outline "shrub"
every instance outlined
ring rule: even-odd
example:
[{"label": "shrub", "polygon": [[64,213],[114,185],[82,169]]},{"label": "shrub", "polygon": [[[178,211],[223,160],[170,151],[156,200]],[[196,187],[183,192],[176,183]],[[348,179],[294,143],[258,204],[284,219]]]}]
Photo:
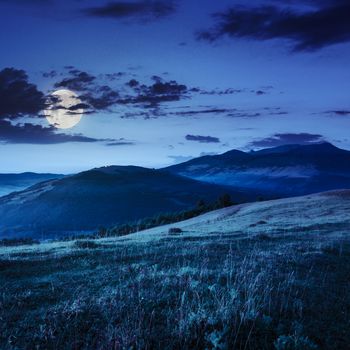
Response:
[{"label": "shrub", "polygon": [[217,207],[219,208],[223,208],[228,207],[233,205],[233,203],[229,194],[225,194],[221,196],[220,196],[218,200]]},{"label": "shrub", "polygon": [[169,228],[168,233],[171,234],[180,234],[184,231],[183,230],[179,228],[173,227],[174,228]]},{"label": "shrub", "polygon": [[255,234],[255,238],[262,241],[269,240],[271,239],[271,235],[270,237],[267,233],[260,233],[256,235]]}]

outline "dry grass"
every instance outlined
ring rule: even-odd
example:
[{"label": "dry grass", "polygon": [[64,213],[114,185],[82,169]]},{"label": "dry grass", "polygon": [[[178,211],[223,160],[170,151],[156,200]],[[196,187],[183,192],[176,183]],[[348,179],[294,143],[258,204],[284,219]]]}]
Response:
[{"label": "dry grass", "polygon": [[[307,350],[312,349],[346,349],[350,341],[350,296],[349,292],[350,250],[349,224],[345,221],[317,226],[308,224],[289,226],[284,229],[266,224],[255,227],[252,233],[229,231],[228,224],[216,219],[216,225],[211,222],[205,226],[218,229],[211,232],[184,231],[181,235],[169,235],[166,228],[164,234],[143,240],[129,238],[44,244],[31,248],[6,248],[0,256],[0,349],[239,349]],[[251,222],[259,222],[263,218],[254,216]],[[227,216],[228,223],[233,217]]]}]

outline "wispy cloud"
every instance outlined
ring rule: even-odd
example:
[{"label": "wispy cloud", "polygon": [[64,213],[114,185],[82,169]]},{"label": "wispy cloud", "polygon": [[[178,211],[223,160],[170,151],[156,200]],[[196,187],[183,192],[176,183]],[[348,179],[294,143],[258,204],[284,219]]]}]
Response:
[{"label": "wispy cloud", "polygon": [[61,133],[56,133],[56,129],[53,127],[45,127],[41,125],[36,125],[29,123],[23,123],[13,124],[9,121],[5,120],[0,120],[0,142],[6,143],[19,144],[55,144],[71,142],[79,142],[90,143],[103,141],[107,141],[109,140],[91,138],[80,134],[73,134],[73,135]]},{"label": "wispy cloud", "polygon": [[340,110],[335,110],[325,112],[328,114],[340,116],[350,116],[350,110],[338,109]]},{"label": "wispy cloud", "polygon": [[83,10],[83,12],[86,16],[103,18],[124,19],[144,20],[145,21],[155,20],[170,15],[175,11],[175,7],[173,1],[162,1],[138,1],[134,2],[118,1],[111,2],[105,5],[88,8]]},{"label": "wispy cloud", "polygon": [[265,148],[266,147],[275,147],[283,145],[292,144],[304,144],[302,145],[324,142],[325,138],[321,135],[317,134],[303,133],[280,133],[261,139],[252,141],[248,146],[251,147]]},{"label": "wispy cloud", "polygon": [[220,139],[216,137],[210,136],[192,135],[188,134],[190,135],[186,135],[186,137],[185,137],[187,141],[194,141],[202,143],[220,143]]}]

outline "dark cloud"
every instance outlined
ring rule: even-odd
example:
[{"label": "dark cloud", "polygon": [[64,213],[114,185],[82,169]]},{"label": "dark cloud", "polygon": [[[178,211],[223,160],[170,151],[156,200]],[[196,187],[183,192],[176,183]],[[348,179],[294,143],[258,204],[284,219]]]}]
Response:
[{"label": "dark cloud", "polygon": [[[206,90],[198,87],[191,88],[174,80],[169,80],[158,75],[152,75],[150,83],[145,83],[136,79],[135,77],[125,82],[118,81],[126,74],[121,72],[117,73],[103,74],[95,76],[87,72],[82,71],[72,66],[66,67],[69,75],[55,84],[55,88],[66,88],[77,92],[82,103],[85,114],[91,114],[103,110],[113,112],[113,107],[120,106],[124,106],[136,108],[143,108],[143,112],[137,111],[133,111],[123,112],[122,118],[130,118],[140,116],[146,119],[156,118],[168,115],[181,115],[214,114],[225,113],[232,117],[236,109],[228,109],[213,107],[206,110],[200,110],[172,112],[166,111],[167,103],[193,98],[196,94],[207,95],[227,95],[245,92],[252,93],[260,95],[265,93],[265,88],[261,86],[260,90],[240,89],[229,88],[223,89]],[[267,90],[273,87],[266,87]]]},{"label": "dark cloud", "polygon": [[150,85],[141,84],[140,82],[134,79],[128,82],[127,85],[133,90],[134,94],[125,97],[119,100],[119,103],[124,104],[140,104],[146,107],[151,108],[157,107],[160,103],[178,101],[183,98],[186,98],[186,96],[189,91],[186,85],[180,84],[174,80],[168,81],[164,81],[160,78],[156,76],[153,76],[152,79],[154,83]]},{"label": "dark cloud", "polygon": [[325,141],[324,137],[318,134],[302,133],[282,133],[280,134],[276,134],[270,137],[254,141],[249,144],[250,147],[257,147],[262,148],[269,147],[273,147],[290,144],[300,144],[304,145],[317,143]]},{"label": "dark cloud", "polygon": [[282,39],[286,39],[294,43],[294,51],[307,51],[320,49],[333,44],[342,43],[350,41],[350,5],[349,1],[315,1],[318,6],[309,9],[305,12],[298,11],[278,6],[245,7],[239,6],[230,9],[223,13],[213,15],[217,21],[217,25],[211,30],[199,33],[198,38],[210,41],[214,41],[226,35],[235,38],[249,38],[259,40]]},{"label": "dark cloud", "polygon": [[183,98],[186,98],[189,91],[186,85],[180,84],[173,80],[169,81],[165,81],[156,75],[151,78],[152,84],[146,85],[135,79],[131,79],[122,86],[118,83],[117,87],[112,87],[106,84],[106,79],[108,84],[111,84],[126,74],[122,73],[102,74],[96,77],[87,72],[82,71],[71,66],[67,66],[69,76],[55,83],[55,88],[62,88],[69,89],[78,93],[80,99],[84,105],[84,114],[90,114],[102,110],[110,110],[110,108],[119,105],[140,106],[144,108],[153,108],[152,116],[159,115],[158,107],[160,103],[178,101]]},{"label": "dark cloud", "polygon": [[103,140],[86,137],[80,134],[76,135],[72,135],[60,133],[56,133],[55,130],[57,130],[53,126],[49,127],[44,127],[40,125],[35,125],[28,123],[18,124],[14,125],[10,122],[6,120],[0,120],[0,142],[16,144],[55,144],[71,142],[84,142],[88,143],[102,141],[107,141]]},{"label": "dark cloud", "polygon": [[98,89],[90,91],[85,92],[85,93],[80,95],[79,98],[90,106],[94,110],[103,110],[113,106],[118,102],[119,98],[119,94],[111,88],[107,86],[103,86]]},{"label": "dark cloud", "polygon": [[175,7],[172,1],[161,1],[150,0],[146,1],[138,1],[134,2],[118,1],[111,2],[105,5],[98,7],[94,7],[82,10],[86,16],[105,18],[124,19],[153,20],[170,15],[175,11]]},{"label": "dark cloud", "polygon": [[45,78],[54,78],[58,76],[58,72],[54,70],[50,70],[52,71],[44,72],[43,71],[42,76]]},{"label": "dark cloud", "polygon": [[186,135],[186,137],[185,137],[187,141],[194,141],[202,143],[220,143],[220,139],[216,137],[209,136],[191,135]]},{"label": "dark cloud", "polygon": [[115,146],[128,146],[135,145],[135,142],[126,140],[123,138],[122,138],[118,140],[115,140],[112,142],[107,143],[106,146],[112,147]]},{"label": "dark cloud", "polygon": [[196,92],[202,95],[216,95],[220,96],[225,95],[230,95],[244,92],[244,90],[242,89],[236,89],[232,88],[222,89],[206,90],[198,88],[193,88],[192,87],[191,92]]},{"label": "dark cloud", "polygon": [[[119,98],[119,94],[113,89],[110,86],[101,84],[101,81],[95,76],[89,73],[75,68],[71,66],[68,66],[69,72],[69,76],[54,84],[55,88],[62,88],[69,89],[78,93],[79,93],[79,99],[83,102],[84,114],[90,114],[96,111],[106,109],[116,104]],[[116,80],[120,73],[115,74],[110,74],[106,76],[107,80]]]},{"label": "dark cloud", "polygon": [[39,91],[35,85],[28,82],[28,77],[25,71],[12,68],[6,68],[0,71],[0,119],[7,118],[17,118],[26,115],[35,115],[45,108],[45,97],[43,93]]},{"label": "dark cloud", "polygon": [[72,76],[64,79],[54,84],[55,88],[64,88],[79,92],[81,91],[85,91],[96,79],[96,77],[86,72],[78,70],[73,68],[69,72]]},{"label": "dark cloud", "polygon": [[126,83],[127,86],[131,88],[135,88],[139,86],[140,85],[139,81],[138,81],[135,79],[131,79],[130,81]]},{"label": "dark cloud", "polygon": [[226,114],[236,110],[234,109],[216,108],[210,108],[212,109],[193,110],[183,111],[173,112],[168,114],[173,114],[181,116],[202,115],[200,114]]},{"label": "dark cloud", "polygon": [[261,117],[263,114],[259,112],[240,111],[235,111],[233,112],[228,114],[227,116],[234,118],[254,118]]},{"label": "dark cloud", "polygon": [[171,111],[157,108],[153,109],[147,109],[147,111],[128,112],[123,115],[122,118],[132,118],[143,117],[144,119],[148,119],[160,117],[174,116],[187,117],[192,117],[210,115],[221,115],[232,118],[256,118],[266,116],[282,116],[290,114],[286,111],[284,111],[280,108],[265,108],[258,111],[240,110],[233,108],[219,108],[212,106],[202,106],[207,108],[205,109],[201,108],[195,109],[191,109],[192,106],[185,106],[177,108],[176,111]]},{"label": "dark cloud", "polygon": [[334,114],[340,116],[346,116],[350,115],[350,110],[335,110],[331,111],[328,111],[327,114]]},{"label": "dark cloud", "polygon": [[158,95],[179,95],[184,93],[187,91],[187,87],[185,85],[179,84],[175,81],[165,82],[160,81],[156,81],[156,83],[155,83],[149,87],[149,90],[151,94]]},{"label": "dark cloud", "polygon": [[[261,89],[259,90],[239,89],[235,88],[219,89],[207,90],[196,87],[189,90],[191,91],[189,92],[198,93],[201,95],[210,95],[214,96],[215,95],[217,96],[230,95],[249,92],[258,95],[258,96],[263,95],[269,93],[266,91]],[[268,90],[273,89],[273,87],[267,87],[264,89]]]},{"label": "dark cloud", "polygon": [[127,74],[123,72],[118,72],[116,73],[112,73],[104,74],[103,76],[108,80],[113,82],[114,81],[118,80]]}]

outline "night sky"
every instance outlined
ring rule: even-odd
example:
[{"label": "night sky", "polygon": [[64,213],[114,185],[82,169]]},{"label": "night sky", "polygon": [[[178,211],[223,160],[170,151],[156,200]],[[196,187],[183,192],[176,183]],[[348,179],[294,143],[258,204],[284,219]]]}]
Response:
[{"label": "night sky", "polygon": [[[130,164],[158,168],[205,154],[221,153],[234,148],[249,150],[294,143],[304,144],[326,141],[350,150],[350,5],[348,0],[243,1],[225,0],[124,1],[84,0],[0,0],[0,151],[1,157],[0,172],[20,172],[25,171],[71,173],[99,166]],[[43,113],[53,102],[49,95],[60,88],[76,92],[81,102],[66,112],[73,115],[78,108],[84,108],[84,115],[79,124],[70,129],[58,129],[48,123]]]}]

